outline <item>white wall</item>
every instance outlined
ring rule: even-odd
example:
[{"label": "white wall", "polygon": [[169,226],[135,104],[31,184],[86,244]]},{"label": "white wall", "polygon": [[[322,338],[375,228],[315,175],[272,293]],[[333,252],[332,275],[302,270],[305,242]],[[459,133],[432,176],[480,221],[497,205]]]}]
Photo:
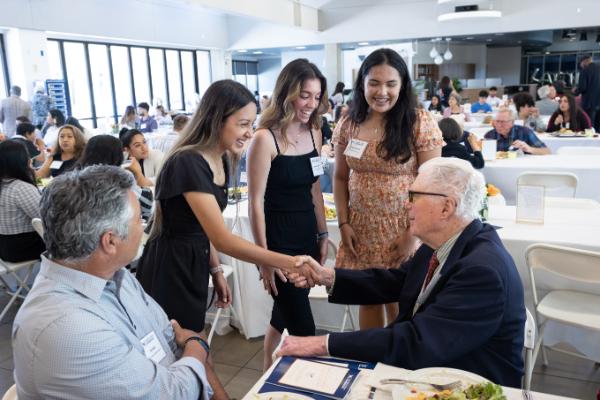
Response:
[{"label": "white wall", "polygon": [[260,59],[258,63],[258,73],[259,91],[261,96],[265,94],[270,96],[274,89],[277,78],[282,68],[281,58],[270,58],[266,59]]},{"label": "white wall", "polygon": [[49,76],[49,70],[47,58],[47,50],[46,37],[45,32],[22,29],[11,29],[6,32],[6,49],[9,74],[11,81],[11,85],[17,85],[21,87],[22,93],[21,97],[25,100],[31,99],[34,91],[34,83],[38,81],[44,81]]},{"label": "white wall", "polygon": [[488,48],[487,55],[487,78],[494,78],[501,77],[503,86],[510,85],[518,85],[520,81],[521,55],[521,47],[507,47],[503,48]]},{"label": "white wall", "polygon": [[163,0],[159,1],[146,0],[1,0],[0,26],[13,27],[44,31],[57,32],[69,34],[85,35],[125,42],[137,41],[168,46],[203,48],[226,48],[228,43],[227,26],[225,16],[195,5],[188,1]]}]

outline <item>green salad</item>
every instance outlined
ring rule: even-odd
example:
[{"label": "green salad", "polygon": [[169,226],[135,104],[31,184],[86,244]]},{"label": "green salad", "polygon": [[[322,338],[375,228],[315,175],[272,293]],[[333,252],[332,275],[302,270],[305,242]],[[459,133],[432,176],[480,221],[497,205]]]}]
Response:
[{"label": "green salad", "polygon": [[424,393],[420,393],[415,396],[408,398],[416,400],[506,400],[506,397],[503,393],[501,386],[491,382],[481,383],[482,384],[471,385],[465,389],[445,390],[432,395],[424,395]]}]

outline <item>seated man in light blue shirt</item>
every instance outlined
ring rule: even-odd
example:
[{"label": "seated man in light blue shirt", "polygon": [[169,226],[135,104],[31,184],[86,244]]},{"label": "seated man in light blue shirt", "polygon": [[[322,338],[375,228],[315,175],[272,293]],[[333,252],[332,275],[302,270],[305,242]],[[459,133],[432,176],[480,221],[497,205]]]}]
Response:
[{"label": "seated man in light blue shirt", "polygon": [[486,90],[481,90],[479,93],[479,101],[471,106],[471,113],[491,113],[492,111],[492,106],[486,102],[489,94]]},{"label": "seated man in light blue shirt", "polygon": [[169,321],[160,306],[145,293],[135,278],[124,268],[137,254],[143,232],[139,204],[131,189],[134,183],[132,176],[120,167],[93,166],[65,174],[55,179],[44,191],[41,201],[41,212],[48,252],[42,257],[41,269],[30,292],[15,319],[13,326],[14,375],[19,399],[182,399],[207,399],[215,394],[214,398],[227,398],[207,360],[209,348],[205,341],[194,332],[181,328],[176,321]]}]

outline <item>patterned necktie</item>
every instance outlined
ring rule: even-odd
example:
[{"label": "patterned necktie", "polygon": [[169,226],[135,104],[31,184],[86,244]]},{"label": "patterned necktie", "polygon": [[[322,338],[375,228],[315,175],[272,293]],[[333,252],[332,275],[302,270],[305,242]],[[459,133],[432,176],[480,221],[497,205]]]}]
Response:
[{"label": "patterned necktie", "polygon": [[428,270],[425,279],[424,283],[424,287],[427,287],[431,280],[433,276],[435,271],[439,265],[439,261],[435,253],[434,252],[429,262]]}]

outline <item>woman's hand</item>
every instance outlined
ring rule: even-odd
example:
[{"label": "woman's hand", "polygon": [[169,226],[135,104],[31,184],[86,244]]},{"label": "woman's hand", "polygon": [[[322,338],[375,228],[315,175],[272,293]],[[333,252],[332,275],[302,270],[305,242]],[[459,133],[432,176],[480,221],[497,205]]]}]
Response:
[{"label": "woman's hand", "polygon": [[214,288],[217,294],[218,298],[216,305],[219,308],[227,308],[231,303],[232,299],[231,290],[222,272],[220,271],[212,275],[213,282]]},{"label": "woman's hand", "polygon": [[563,118],[561,114],[559,114],[555,119],[554,123],[555,125],[559,125],[563,123],[564,122]]},{"label": "woman's hand", "polygon": [[474,151],[481,151],[481,147],[480,142],[476,135],[472,133],[471,132],[467,138],[467,139],[473,150]]},{"label": "woman's hand", "polygon": [[271,294],[277,297],[278,293],[275,281],[275,273],[283,282],[287,282],[287,279],[281,270],[277,268],[273,268],[265,266],[259,266],[260,279],[263,281],[263,285],[268,294]]},{"label": "woman's hand", "polygon": [[357,244],[357,239],[353,229],[349,223],[345,223],[347,224],[343,224],[340,230],[343,245],[350,251],[355,258],[358,258],[358,255],[355,249],[355,244]]}]

